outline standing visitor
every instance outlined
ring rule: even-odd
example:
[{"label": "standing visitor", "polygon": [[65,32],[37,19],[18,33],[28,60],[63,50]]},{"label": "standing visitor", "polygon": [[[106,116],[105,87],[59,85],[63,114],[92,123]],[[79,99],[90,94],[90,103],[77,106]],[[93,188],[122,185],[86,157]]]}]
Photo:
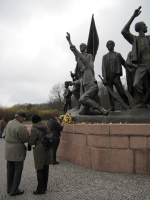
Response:
[{"label": "standing visitor", "polygon": [[59,114],[54,114],[52,118],[47,122],[47,125],[53,135],[55,139],[53,142],[52,153],[53,151],[53,165],[58,164],[60,163],[56,161],[56,155],[58,147],[59,146],[61,133],[60,133],[63,129],[63,125],[62,127],[58,121],[59,119]]},{"label": "standing visitor", "polygon": [[29,139],[29,134],[27,129],[25,125],[24,125],[21,123],[25,120],[26,116],[25,112],[23,110],[19,110],[15,116],[15,119],[8,122],[7,126],[6,127],[5,146],[5,158],[7,161],[7,193],[11,195],[11,196],[20,195],[24,193],[24,191],[19,189],[18,189],[21,179],[24,161],[26,156],[26,147],[24,143],[27,143]]},{"label": "standing visitor", "polygon": [[53,161],[52,156],[52,149],[50,148],[46,150],[44,150],[44,139],[46,134],[51,134],[49,130],[45,124],[41,123],[41,119],[40,116],[36,115],[33,115],[31,119],[31,120],[33,124],[33,128],[31,128],[31,134],[29,140],[29,144],[31,145],[35,145],[35,147],[33,147],[33,151],[34,157],[35,168],[37,172],[37,177],[38,185],[36,191],[35,191],[32,193],[36,195],[39,194],[44,194],[47,189],[48,178],[49,172],[49,164],[52,164]]}]

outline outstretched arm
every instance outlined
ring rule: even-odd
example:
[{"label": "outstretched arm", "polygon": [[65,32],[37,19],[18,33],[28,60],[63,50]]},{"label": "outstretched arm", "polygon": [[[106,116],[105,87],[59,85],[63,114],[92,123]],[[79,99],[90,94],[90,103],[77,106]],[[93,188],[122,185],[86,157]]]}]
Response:
[{"label": "outstretched arm", "polygon": [[81,54],[72,43],[71,40],[70,34],[67,32],[67,34],[66,38],[68,41],[69,42],[71,51],[75,54],[76,57],[80,59],[87,68],[90,68],[90,64],[89,63],[86,59],[87,58],[84,58]]},{"label": "outstretched arm", "polygon": [[130,26],[131,24],[135,18],[135,17],[139,16],[142,11],[140,11],[141,7],[141,5],[139,8],[135,10],[132,16],[126,25],[127,26],[131,27]]},{"label": "outstretched arm", "polygon": [[72,44],[70,35],[67,31],[67,35],[66,38],[69,43],[71,51],[72,51],[77,58],[78,54],[77,52],[78,52],[75,46]]},{"label": "outstretched arm", "polygon": [[67,35],[66,38],[70,45],[71,47],[73,45],[71,41],[71,38],[69,33],[67,31]]},{"label": "outstretched arm", "polygon": [[141,7],[141,5],[139,8],[135,10],[132,16],[121,32],[122,34],[125,38],[130,44],[133,44],[134,38],[134,36],[130,33],[129,29],[130,29],[131,22],[132,23],[135,18],[136,17],[140,15],[141,11],[140,12]]}]

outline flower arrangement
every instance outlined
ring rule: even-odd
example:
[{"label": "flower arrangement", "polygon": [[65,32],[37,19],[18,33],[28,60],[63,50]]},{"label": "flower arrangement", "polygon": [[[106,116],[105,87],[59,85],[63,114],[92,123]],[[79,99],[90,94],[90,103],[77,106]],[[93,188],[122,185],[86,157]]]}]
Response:
[{"label": "flower arrangement", "polygon": [[[104,123],[90,122],[85,122],[79,123],[72,120],[71,115],[70,113],[66,113],[66,115],[60,115],[59,120],[59,121],[61,125],[66,124],[106,124]],[[120,122],[120,124],[127,124],[127,123],[125,120],[124,122]],[[107,124],[114,124],[111,122],[109,123]]]},{"label": "flower arrangement", "polygon": [[72,117],[71,119],[71,114],[70,113],[66,113],[66,115],[61,115],[59,119],[59,121],[62,125],[65,124],[73,124]]},{"label": "flower arrangement", "polygon": [[62,120],[63,122],[64,115],[60,115],[59,119],[59,123],[62,124]]}]

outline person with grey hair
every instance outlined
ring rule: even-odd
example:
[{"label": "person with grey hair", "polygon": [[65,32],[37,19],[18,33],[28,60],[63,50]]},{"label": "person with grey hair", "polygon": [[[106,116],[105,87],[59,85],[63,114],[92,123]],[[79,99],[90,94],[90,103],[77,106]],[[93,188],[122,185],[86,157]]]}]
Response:
[{"label": "person with grey hair", "polygon": [[121,32],[125,39],[132,45],[131,58],[131,62],[137,66],[137,68],[135,74],[134,83],[133,81],[134,95],[135,103],[137,104],[136,108],[147,108],[146,104],[144,102],[144,91],[143,84],[147,75],[149,76],[150,70],[150,34],[149,36],[145,36],[145,34],[147,31],[147,27],[145,23],[143,22],[139,22],[135,24],[135,31],[139,33],[139,36],[135,36],[130,33],[130,26],[133,21],[136,17],[140,15],[141,11],[140,12],[141,7],[141,5],[139,8],[134,11],[134,13],[130,19]]},{"label": "person with grey hair", "polygon": [[[121,65],[125,66],[125,61],[121,55],[121,54],[114,51],[114,47],[115,45],[114,41],[110,40],[106,43],[106,47],[107,47],[109,51],[110,52],[103,56],[102,63],[102,75],[104,79],[104,84],[107,84],[109,88],[113,91],[113,85],[115,86],[120,96],[127,105],[129,105],[129,101],[127,95],[126,95],[120,79],[120,76],[122,76],[122,67]],[[110,111],[114,111],[115,110],[114,105],[114,101],[111,95],[109,94],[110,105],[111,105]]]},{"label": "person with grey hair", "polygon": [[5,160],[7,160],[7,193],[11,195],[11,196],[20,195],[24,193],[24,191],[19,189],[18,189],[21,179],[24,161],[26,156],[26,147],[24,143],[27,143],[29,140],[29,133],[25,125],[24,125],[21,123],[25,120],[26,116],[25,112],[23,110],[19,110],[15,115],[15,119],[8,122],[7,126],[6,127],[5,148]]}]

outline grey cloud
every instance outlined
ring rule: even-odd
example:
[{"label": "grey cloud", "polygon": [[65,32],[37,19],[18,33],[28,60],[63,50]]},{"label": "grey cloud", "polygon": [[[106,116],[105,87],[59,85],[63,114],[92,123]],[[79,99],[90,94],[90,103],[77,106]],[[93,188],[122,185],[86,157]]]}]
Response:
[{"label": "grey cloud", "polygon": [[[67,80],[71,80],[70,71],[74,71],[76,63],[74,56],[70,50],[65,37],[66,35],[66,31],[70,32],[73,44],[79,49],[79,45],[83,42],[87,43],[92,14],[95,14],[95,20],[100,42],[100,43],[95,62],[95,69],[96,79],[99,80],[97,75],[101,73],[101,68],[102,56],[107,53],[106,43],[110,38],[116,42],[115,51],[120,52],[125,59],[126,59],[128,53],[131,49],[131,45],[125,40],[121,34],[121,30],[133,13],[135,9],[142,5],[142,12],[140,16],[135,19],[131,27],[131,31],[133,34],[137,34],[134,30],[134,25],[136,21],[145,21],[149,26],[149,15],[150,1],[142,0],[116,0],[114,5],[101,8],[101,2],[97,0],[97,10],[93,10],[91,2],[91,11],[85,17],[84,13],[85,5],[82,14],[77,9],[75,13],[75,18],[71,11],[74,11],[74,6],[73,1],[66,0],[62,1],[58,0],[53,1],[51,0],[35,0],[37,1],[29,0],[24,1],[16,0],[2,0],[0,3],[0,23],[2,30],[0,33],[0,61],[1,71],[0,88],[4,96],[10,95],[10,102],[19,103],[23,103],[27,102],[34,103],[47,102],[49,92],[53,85],[59,82],[64,82]],[[45,29],[42,29],[41,38],[34,38],[33,34],[32,39],[27,45],[24,51],[24,40],[27,35],[22,35],[22,31],[34,18],[39,19],[46,14],[47,16],[51,15],[50,22],[46,25],[52,28],[48,36],[45,36]],[[56,18],[60,18],[58,23],[53,26],[51,24]],[[39,49],[38,45],[42,40],[44,41]],[[55,37],[51,37],[51,32],[55,33]],[[36,44],[35,52],[33,52],[35,43]],[[82,18],[77,18],[79,14]],[[37,31],[41,29],[40,25]],[[58,26],[60,29],[56,30]]]}]

